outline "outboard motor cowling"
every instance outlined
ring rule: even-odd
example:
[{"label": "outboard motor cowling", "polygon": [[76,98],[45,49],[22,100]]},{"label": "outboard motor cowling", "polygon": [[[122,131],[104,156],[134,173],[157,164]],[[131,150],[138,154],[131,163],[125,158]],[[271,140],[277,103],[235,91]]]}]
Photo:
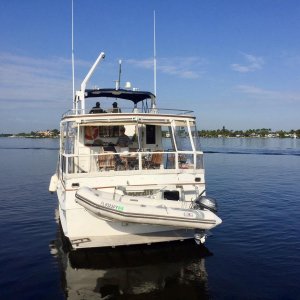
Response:
[{"label": "outboard motor cowling", "polygon": [[217,201],[213,198],[205,196],[200,196],[193,202],[195,203],[195,207],[193,208],[206,209],[207,209],[215,213],[217,212]]}]

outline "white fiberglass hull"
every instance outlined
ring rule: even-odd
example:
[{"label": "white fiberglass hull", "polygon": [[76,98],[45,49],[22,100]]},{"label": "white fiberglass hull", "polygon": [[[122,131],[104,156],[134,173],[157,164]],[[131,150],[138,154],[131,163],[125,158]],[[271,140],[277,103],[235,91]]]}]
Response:
[{"label": "white fiberglass hull", "polygon": [[[194,238],[195,233],[194,229],[184,229],[172,227],[155,225],[148,225],[132,223],[116,222],[108,222],[95,217],[83,209],[79,211],[68,211],[66,215],[61,209],[59,209],[60,219],[64,234],[68,238],[73,249],[82,248],[105,247],[112,247],[128,245],[145,244],[150,244],[160,242],[174,241]],[[65,218],[67,215],[67,221]]]},{"label": "white fiberglass hull", "polygon": [[[143,244],[149,244],[161,242],[178,241],[188,239],[193,239],[195,234],[195,229],[170,226],[154,225],[133,223],[118,221],[110,221],[102,220],[94,216],[81,206],[75,202],[75,192],[65,191],[58,191],[59,207],[60,224],[61,223],[64,234],[68,239],[73,249],[82,248],[105,247],[112,247],[128,245]],[[65,203],[73,203],[74,207],[66,209]],[[205,236],[205,231],[201,232],[201,236]]]}]

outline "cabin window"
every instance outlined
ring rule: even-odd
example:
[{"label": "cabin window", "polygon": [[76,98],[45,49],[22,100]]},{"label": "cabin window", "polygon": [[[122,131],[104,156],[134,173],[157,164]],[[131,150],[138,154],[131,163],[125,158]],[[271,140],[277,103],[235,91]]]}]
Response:
[{"label": "cabin window", "polygon": [[120,130],[120,126],[99,126],[99,136],[102,137],[117,137],[121,134],[119,132]]},{"label": "cabin window", "polygon": [[195,126],[191,126],[191,131],[194,144],[196,151],[200,151],[201,147],[200,146],[200,139],[198,131],[196,126],[194,125]]},{"label": "cabin window", "polygon": [[86,146],[97,145],[103,145],[104,141],[106,138],[117,137],[120,135],[120,126],[84,126],[84,143]]},{"label": "cabin window", "polygon": [[63,144],[64,152],[67,154],[72,154],[74,153],[74,149],[75,141],[77,134],[77,127],[74,127],[74,123],[72,122],[68,122],[63,124],[62,131],[63,132],[61,136],[62,140],[62,146]]},{"label": "cabin window", "polygon": [[156,144],[156,126],[154,125],[146,125],[146,144]]},{"label": "cabin window", "polygon": [[171,200],[178,201],[179,199],[179,191],[175,190],[171,191],[167,190],[168,191],[164,191],[163,196],[164,194],[164,199],[167,200]]},{"label": "cabin window", "polygon": [[171,126],[162,126],[161,131],[162,129],[162,138],[163,148],[168,151],[175,151],[175,145],[173,137],[172,130]]},{"label": "cabin window", "polygon": [[[64,154],[74,154],[74,147],[77,135],[77,128],[74,124],[74,122],[67,122],[62,124],[61,129],[61,146]],[[62,156],[61,159],[61,166],[62,172],[67,172],[71,173],[74,172],[74,159],[75,158],[71,157]]]},{"label": "cabin window", "polygon": [[175,129],[175,137],[177,148],[180,151],[192,151],[192,147],[191,140],[189,135],[188,128],[185,126],[177,126]]}]

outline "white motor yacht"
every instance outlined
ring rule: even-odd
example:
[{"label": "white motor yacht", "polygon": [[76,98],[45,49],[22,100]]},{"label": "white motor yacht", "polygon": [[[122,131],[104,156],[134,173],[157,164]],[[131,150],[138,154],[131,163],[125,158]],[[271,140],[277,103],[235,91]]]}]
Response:
[{"label": "white motor yacht", "polygon": [[[57,193],[59,216],[63,232],[73,249],[99,247],[114,247],[124,245],[147,244],[188,239],[195,239],[197,243],[203,243],[207,236],[207,230],[214,228],[222,222],[216,213],[217,209],[215,200],[205,195],[205,173],[203,165],[203,153],[200,149],[196,121],[191,111],[184,110],[162,109],[157,106],[156,97],[153,93],[126,88],[122,89],[118,83],[115,88],[101,89],[86,89],[87,84],[97,65],[104,59],[105,55],[101,53],[82,83],[80,91],[76,92],[72,110],[63,115],[60,124],[60,147],[57,171],[51,178],[49,190]],[[90,111],[86,109],[86,100],[101,98],[101,103],[109,103],[109,107]],[[118,108],[112,106],[113,101],[118,103]]]}]

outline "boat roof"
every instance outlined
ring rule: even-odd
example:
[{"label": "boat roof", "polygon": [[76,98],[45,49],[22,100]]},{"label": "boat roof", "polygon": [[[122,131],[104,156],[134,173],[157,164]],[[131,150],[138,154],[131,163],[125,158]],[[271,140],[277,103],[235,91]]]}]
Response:
[{"label": "boat roof", "polygon": [[153,93],[145,91],[135,91],[123,89],[118,89],[118,90],[110,88],[107,88],[103,89],[86,89],[85,92],[85,98],[96,97],[121,98],[120,99],[130,100],[136,104],[141,101],[148,99],[155,98],[155,96]]},{"label": "boat roof", "polygon": [[185,126],[187,121],[189,121],[191,125],[195,123],[195,116],[192,115],[182,114],[182,111],[179,111],[179,114],[157,113],[110,113],[88,114],[67,114],[63,115],[62,120],[64,122],[68,122],[73,121],[77,124],[81,126],[113,126],[118,125],[118,126],[131,124],[136,125],[137,123],[144,124],[163,126],[170,126],[170,124],[174,124],[177,126]]}]

